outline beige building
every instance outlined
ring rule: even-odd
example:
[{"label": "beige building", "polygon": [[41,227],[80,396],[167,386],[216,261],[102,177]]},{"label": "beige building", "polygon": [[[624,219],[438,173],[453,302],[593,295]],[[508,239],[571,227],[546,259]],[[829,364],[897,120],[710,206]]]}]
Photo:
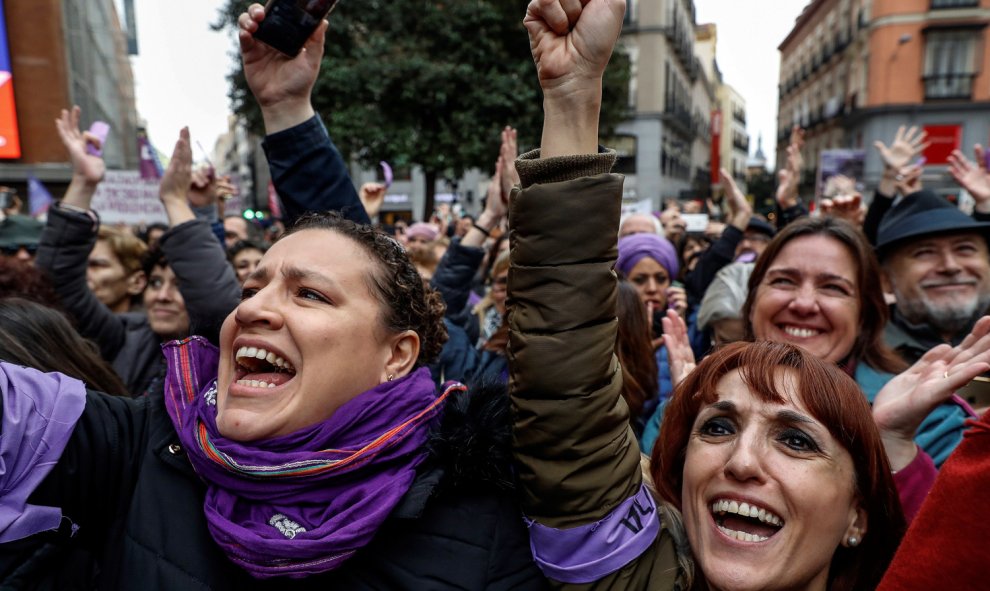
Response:
[{"label": "beige building", "polygon": [[[717,166],[728,169],[742,187],[745,183],[749,146],[749,138],[746,126],[746,104],[744,98],[731,86],[725,83],[716,61],[717,29],[715,24],[701,24],[696,29],[696,52],[708,77],[712,82],[712,87],[715,94],[711,109],[718,114],[712,116],[710,125],[718,128],[719,142],[717,147],[719,155]],[[715,165],[708,156],[709,166]]]},{"label": "beige building", "polygon": [[719,89],[719,107],[721,115],[720,160],[720,167],[727,169],[739,183],[745,183],[747,163],[749,156],[749,137],[746,127],[746,107],[744,98],[731,86],[727,84],[722,84]]},{"label": "beige building", "polygon": [[695,109],[695,97],[707,93],[703,88],[695,90],[695,84],[704,73],[700,61],[695,55],[695,8],[692,0],[629,0],[621,42],[630,57],[631,70],[630,97],[633,119],[617,127],[616,144],[620,150],[619,170],[627,175],[627,199],[652,199],[655,207],[659,208],[662,199],[691,196],[696,171],[704,164],[692,162],[699,127],[700,106]]}]

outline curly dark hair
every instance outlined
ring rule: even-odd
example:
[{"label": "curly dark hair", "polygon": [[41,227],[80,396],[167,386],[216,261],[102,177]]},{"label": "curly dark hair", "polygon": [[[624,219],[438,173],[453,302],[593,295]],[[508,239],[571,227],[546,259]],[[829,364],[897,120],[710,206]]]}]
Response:
[{"label": "curly dark hair", "polygon": [[444,322],[445,305],[438,291],[424,286],[422,279],[401,245],[393,238],[373,226],[361,225],[346,219],[336,212],[309,213],[299,219],[282,237],[306,230],[315,229],[332,231],[351,239],[365,250],[377,264],[369,276],[373,294],[380,302],[383,314],[383,325],[389,330],[396,333],[408,330],[416,332],[420,339],[420,349],[416,366],[428,365],[436,359],[448,337]]},{"label": "curly dark hair", "polygon": [[55,290],[51,279],[45,272],[34,266],[23,264],[15,260],[0,257],[0,297],[19,297],[40,303],[48,307],[62,310],[62,304]]}]

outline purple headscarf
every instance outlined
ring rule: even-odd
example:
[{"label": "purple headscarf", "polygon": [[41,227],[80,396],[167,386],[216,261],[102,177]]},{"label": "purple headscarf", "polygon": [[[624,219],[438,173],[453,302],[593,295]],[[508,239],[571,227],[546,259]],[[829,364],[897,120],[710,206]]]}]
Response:
[{"label": "purple headscarf", "polygon": [[615,268],[627,276],[634,266],[644,258],[650,257],[666,269],[672,280],[678,275],[679,265],[676,251],[673,245],[666,239],[653,234],[639,233],[620,238],[618,242],[618,257]]}]

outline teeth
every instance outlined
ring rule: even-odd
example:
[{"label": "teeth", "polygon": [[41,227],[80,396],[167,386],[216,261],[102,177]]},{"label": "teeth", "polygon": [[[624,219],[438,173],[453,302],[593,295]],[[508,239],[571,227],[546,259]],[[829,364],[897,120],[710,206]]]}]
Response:
[{"label": "teeth", "polygon": [[275,388],[276,384],[272,383],[268,383],[264,381],[252,380],[238,380],[236,383],[240,385],[257,388]]},{"label": "teeth", "polygon": [[801,328],[793,327],[784,327],[784,332],[792,336],[799,338],[809,338],[817,335],[819,331],[812,329]]},{"label": "teeth", "polygon": [[236,360],[247,359],[253,359],[264,360],[278,368],[290,371],[294,371],[292,365],[282,358],[273,353],[261,348],[251,347],[241,347],[237,352],[235,356]]},{"label": "teeth", "polygon": [[767,540],[770,538],[729,529],[723,526],[717,526],[721,531],[728,536],[737,540],[747,542],[762,542]]},{"label": "teeth", "polygon": [[768,510],[744,502],[742,503],[721,499],[713,502],[711,506],[712,513],[731,513],[740,515],[746,517],[755,518],[762,522],[781,527],[784,521]]}]

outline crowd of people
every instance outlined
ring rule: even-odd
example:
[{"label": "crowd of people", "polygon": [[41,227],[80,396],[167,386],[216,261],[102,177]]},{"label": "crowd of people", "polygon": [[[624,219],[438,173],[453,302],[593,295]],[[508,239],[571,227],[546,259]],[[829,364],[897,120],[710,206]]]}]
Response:
[{"label": "crowd of people", "polygon": [[990,478],[986,447],[990,424],[980,380],[990,369],[990,177],[980,145],[974,162],[957,150],[948,171],[977,202],[972,216],[921,186],[922,131],[908,126],[874,144],[886,168],[868,206],[853,180],[839,179],[813,215],[799,193],[804,131],[793,129],[771,219],[758,216],[730,175],[722,170],[723,199],[704,232],[689,231],[682,216],[705,205],[675,202],[658,215],[620,216],[624,177],[611,172],[616,153],[598,144],[602,78],[623,24],[623,0],[531,0],[524,21],[544,99],[541,145],[520,156],[515,129],[505,127],[482,213],[385,226],[374,223],[386,189],[375,182],[357,188],[310,100],[323,60],[325,21],[294,58],[253,39],[266,10],[254,3],[237,22],[245,77],[264,117],[264,151],[284,207],[284,231],[275,241],[240,216],[223,214],[224,181],[194,168],[188,129],[181,131],[159,190],[169,223],[136,231],[103,225],[91,202],[106,169],[77,107],[61,112],[54,126],[72,161],[72,182],[42,223],[20,213],[23,204],[8,194],[0,225],[0,587],[15,589],[429,589],[818,590],[978,588],[986,525],[979,507]]}]

